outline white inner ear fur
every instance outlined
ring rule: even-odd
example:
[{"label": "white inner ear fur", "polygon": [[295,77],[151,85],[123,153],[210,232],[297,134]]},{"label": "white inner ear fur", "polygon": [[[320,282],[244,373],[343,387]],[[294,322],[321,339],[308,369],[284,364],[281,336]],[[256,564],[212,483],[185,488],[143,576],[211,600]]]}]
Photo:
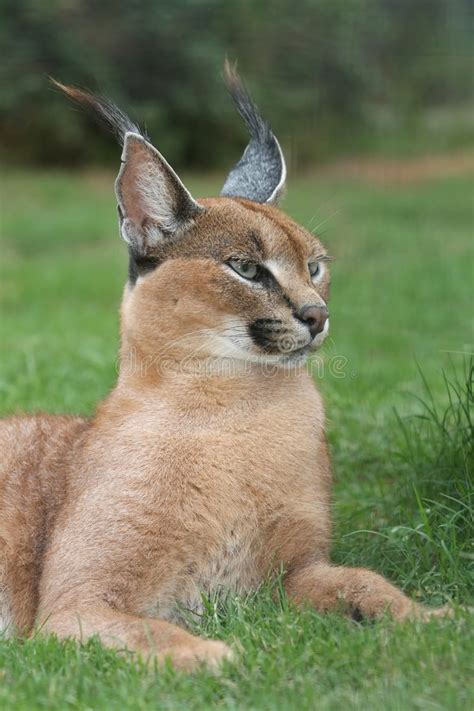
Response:
[{"label": "white inner ear fur", "polygon": [[150,223],[143,227],[138,227],[134,221],[130,218],[125,218],[122,222],[120,230],[121,230],[121,235],[124,240],[140,251],[145,252],[147,247],[152,247],[158,243],[163,237],[163,231],[154,223]]},{"label": "white inner ear fur", "polygon": [[168,186],[167,181],[163,174],[152,161],[142,164],[140,175],[137,181],[137,191],[139,192],[147,218],[158,224],[161,230],[152,227],[150,237],[157,231],[157,238],[161,231],[174,232],[179,226],[174,209],[173,198]]}]

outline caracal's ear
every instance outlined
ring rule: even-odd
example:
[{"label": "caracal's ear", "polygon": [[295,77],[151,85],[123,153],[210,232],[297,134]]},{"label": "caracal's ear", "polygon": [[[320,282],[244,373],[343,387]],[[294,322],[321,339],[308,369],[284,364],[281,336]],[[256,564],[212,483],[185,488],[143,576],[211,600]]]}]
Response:
[{"label": "caracal's ear", "polygon": [[171,167],[159,152],[141,135],[129,132],[125,135],[121,168],[115,184],[119,213],[120,227],[122,236],[131,246],[134,252],[146,256],[160,240],[183,233],[198,214],[204,210],[192,197]]},{"label": "caracal's ear", "polygon": [[250,140],[240,160],[231,170],[221,191],[221,195],[233,197],[242,197],[260,203],[276,203],[284,188],[286,177],[286,165],[281,148],[269,125],[264,121],[241,81],[235,69],[226,61],[224,71],[227,86],[239,113],[244,120],[250,134]]},{"label": "caracal's ear", "polygon": [[109,100],[72,87],[63,85],[53,80],[54,84],[74,100],[90,110],[114,132],[123,147],[121,168],[115,184],[118,207],[121,234],[136,255],[146,257],[160,240],[183,233],[198,214],[205,210],[193,198],[169,164],[128,117]]}]

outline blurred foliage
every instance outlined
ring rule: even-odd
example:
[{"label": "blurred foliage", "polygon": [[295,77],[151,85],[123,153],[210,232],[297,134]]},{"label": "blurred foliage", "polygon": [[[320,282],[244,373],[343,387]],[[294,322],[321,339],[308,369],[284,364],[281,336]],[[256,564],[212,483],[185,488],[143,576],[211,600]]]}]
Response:
[{"label": "blurred foliage", "polygon": [[369,131],[375,120],[399,127],[413,121],[427,108],[469,103],[473,95],[472,64],[472,0],[272,0],[226,0],[0,0],[0,44],[2,48],[0,114],[0,150],[12,160],[46,163],[82,164],[118,156],[112,141],[93,128],[92,120],[70,107],[48,83],[48,75],[105,93],[145,125],[159,148],[177,165],[212,167],[236,158],[241,150],[243,131],[222,88],[221,71],[225,56],[235,60],[274,127],[299,164],[315,160],[331,150],[350,147],[358,127]]}]

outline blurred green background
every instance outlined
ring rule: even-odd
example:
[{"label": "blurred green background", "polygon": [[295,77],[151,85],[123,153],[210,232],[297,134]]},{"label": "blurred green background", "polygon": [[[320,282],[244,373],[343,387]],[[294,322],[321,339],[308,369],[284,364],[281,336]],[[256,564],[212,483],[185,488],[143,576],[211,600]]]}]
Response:
[{"label": "blurred green background", "polygon": [[7,160],[62,165],[87,165],[117,160],[113,145],[83,114],[66,106],[63,98],[48,85],[48,76],[105,93],[130,110],[174,165],[203,169],[221,167],[236,157],[244,133],[222,88],[221,72],[225,56],[237,61],[252,90],[285,145],[292,167],[298,169],[335,155],[373,151],[397,153],[461,146],[474,135],[470,115],[474,94],[472,60],[473,0],[272,0],[174,0],[1,0],[0,44],[2,48],[0,114],[0,150]]}]

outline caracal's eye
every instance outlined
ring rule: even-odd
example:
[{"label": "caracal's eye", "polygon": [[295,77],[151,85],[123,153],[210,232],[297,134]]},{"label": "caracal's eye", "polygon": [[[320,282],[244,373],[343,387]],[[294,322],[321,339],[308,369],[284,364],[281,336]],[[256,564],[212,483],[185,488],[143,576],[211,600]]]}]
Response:
[{"label": "caracal's eye", "polygon": [[319,275],[321,271],[321,267],[319,262],[311,262],[308,264],[308,268],[312,279],[314,279]]},{"label": "caracal's eye", "polygon": [[228,263],[231,268],[235,271],[241,276],[247,279],[252,280],[256,278],[259,272],[258,266],[255,262],[230,259]]}]

